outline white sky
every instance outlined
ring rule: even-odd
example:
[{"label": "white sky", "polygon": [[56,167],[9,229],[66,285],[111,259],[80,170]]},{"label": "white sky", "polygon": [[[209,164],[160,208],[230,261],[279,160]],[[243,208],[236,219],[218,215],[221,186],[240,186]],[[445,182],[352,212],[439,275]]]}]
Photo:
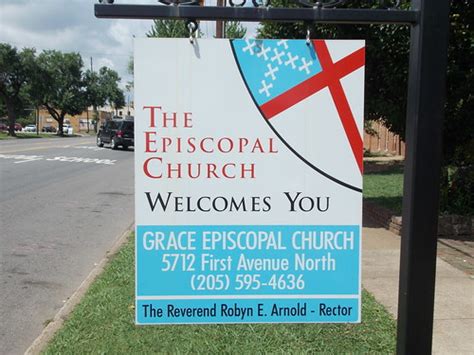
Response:
[{"label": "white sky", "polygon": [[[0,42],[6,42],[18,48],[33,47],[39,52],[45,49],[53,49],[65,52],[78,52],[82,55],[85,67],[90,68],[90,58],[93,57],[93,65],[95,70],[105,65],[117,71],[122,79],[122,87],[132,78],[127,73],[127,64],[133,53],[133,36],[144,37],[152,25],[152,20],[133,20],[99,19],[94,16],[93,6],[99,0],[0,0]],[[203,22],[200,27],[205,37],[213,37],[215,26],[213,22]],[[115,0],[115,4],[157,4],[158,0]],[[249,36],[254,35],[256,26],[252,23],[247,32]],[[217,0],[207,0],[206,3],[211,4]]]}]

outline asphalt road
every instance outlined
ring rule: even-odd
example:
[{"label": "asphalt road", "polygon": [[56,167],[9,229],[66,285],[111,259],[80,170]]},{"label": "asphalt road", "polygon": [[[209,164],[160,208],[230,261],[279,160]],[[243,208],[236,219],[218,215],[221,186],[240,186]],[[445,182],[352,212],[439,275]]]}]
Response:
[{"label": "asphalt road", "polygon": [[117,239],[133,221],[134,209],[133,188],[133,148],[126,151],[95,147],[94,137],[77,138],[25,139],[0,141],[0,344],[0,354],[22,354],[41,332],[48,320],[52,319],[59,309],[111,247]]}]

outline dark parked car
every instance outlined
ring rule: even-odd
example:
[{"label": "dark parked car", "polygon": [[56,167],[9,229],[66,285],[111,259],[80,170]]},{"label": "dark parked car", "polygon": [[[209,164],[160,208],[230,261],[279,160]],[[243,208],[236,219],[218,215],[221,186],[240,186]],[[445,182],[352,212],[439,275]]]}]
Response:
[{"label": "dark parked car", "polygon": [[[14,128],[15,126],[14,130],[17,131],[22,131],[23,128],[21,124],[17,123],[15,123]],[[9,127],[9,126],[3,123],[1,123],[0,126],[0,130],[8,131]]]},{"label": "dark parked car", "polygon": [[42,128],[42,132],[52,133],[56,133],[57,129],[53,126],[45,126]]},{"label": "dark parked car", "polygon": [[113,119],[113,120],[106,121],[105,125],[100,129],[97,135],[97,146],[102,147],[106,144],[110,144],[112,149],[116,149],[120,146],[124,149],[134,145],[134,121],[130,119],[121,120],[117,120]]},{"label": "dark parked car", "polygon": [[14,130],[17,131],[22,131],[23,129],[22,125],[18,123],[15,123],[14,126]]}]

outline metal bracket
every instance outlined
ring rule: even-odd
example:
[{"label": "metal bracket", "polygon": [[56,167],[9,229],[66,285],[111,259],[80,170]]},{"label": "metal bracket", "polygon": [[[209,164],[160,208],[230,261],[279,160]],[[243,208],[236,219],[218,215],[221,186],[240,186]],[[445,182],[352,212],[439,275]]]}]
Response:
[{"label": "metal bracket", "polygon": [[185,26],[186,24],[186,27],[189,31],[189,40],[191,44],[194,44],[194,40],[196,37],[196,33],[199,27],[198,23],[194,20],[190,19],[192,20],[187,20]]}]

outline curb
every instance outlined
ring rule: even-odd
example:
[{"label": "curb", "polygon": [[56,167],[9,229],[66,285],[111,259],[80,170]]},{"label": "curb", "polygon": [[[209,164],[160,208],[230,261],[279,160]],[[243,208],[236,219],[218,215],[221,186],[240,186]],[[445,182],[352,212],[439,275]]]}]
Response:
[{"label": "curb", "polygon": [[67,319],[74,308],[81,300],[91,285],[95,280],[103,271],[111,257],[117,253],[125,242],[127,238],[133,230],[134,226],[134,222],[132,222],[126,229],[124,233],[115,241],[112,247],[96,265],[93,269],[80,285],[56,314],[51,322],[48,324],[25,352],[27,355],[39,354],[62,326],[65,320]]}]

